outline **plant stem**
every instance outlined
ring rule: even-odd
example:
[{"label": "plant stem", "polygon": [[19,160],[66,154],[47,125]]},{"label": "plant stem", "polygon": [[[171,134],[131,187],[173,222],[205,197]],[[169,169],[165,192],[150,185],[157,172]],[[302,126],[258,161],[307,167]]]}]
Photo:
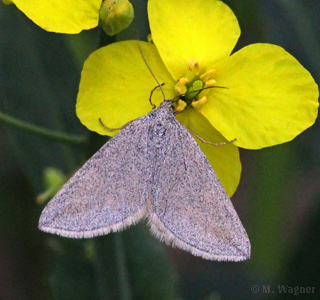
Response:
[{"label": "plant stem", "polygon": [[112,278],[110,278],[107,266],[107,261],[111,259],[105,254],[108,253],[107,241],[105,237],[99,237],[93,240],[94,250],[94,264],[99,298],[97,299],[101,300],[113,298],[112,282]]},{"label": "plant stem", "polygon": [[59,142],[77,145],[80,145],[85,143],[87,139],[85,136],[75,135],[68,134],[48,129],[35,125],[29,123],[18,119],[0,112],[0,122],[5,123],[3,124],[9,125],[15,128],[21,129],[27,132],[38,135],[45,138],[53,140]]},{"label": "plant stem", "polygon": [[131,300],[132,298],[132,294],[130,286],[128,270],[127,270],[125,249],[123,241],[122,233],[118,232],[119,233],[114,234],[114,241],[115,255],[117,268],[118,272],[120,291],[120,299],[125,300]]},{"label": "plant stem", "polygon": [[95,254],[94,259],[94,264],[98,289],[99,299],[102,300],[109,299],[132,300],[132,293],[129,281],[128,271],[126,265],[125,247],[123,242],[121,233],[111,233],[107,236],[98,237],[94,239],[94,250]]}]

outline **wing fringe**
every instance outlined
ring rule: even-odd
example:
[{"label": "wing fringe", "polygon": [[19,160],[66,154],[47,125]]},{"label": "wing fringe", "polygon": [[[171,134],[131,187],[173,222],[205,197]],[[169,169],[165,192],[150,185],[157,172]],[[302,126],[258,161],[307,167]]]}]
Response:
[{"label": "wing fringe", "polygon": [[210,254],[193,246],[178,238],[169,230],[167,229],[155,213],[150,213],[148,217],[148,223],[150,227],[151,233],[161,241],[166,243],[167,245],[175,247],[187,251],[196,256],[202,257],[202,258],[210,260],[223,261],[243,261],[249,259],[251,255],[245,256],[246,255],[240,256],[218,255]]},{"label": "wing fringe", "polygon": [[133,225],[137,223],[146,216],[147,210],[147,205],[145,204],[139,211],[118,223],[108,226],[92,230],[86,231],[71,231],[63,229],[55,228],[48,226],[39,225],[40,230],[45,232],[59,235],[64,237],[80,239],[83,238],[92,238],[97,236],[106,235],[111,232],[115,232],[120,231],[131,225]]}]

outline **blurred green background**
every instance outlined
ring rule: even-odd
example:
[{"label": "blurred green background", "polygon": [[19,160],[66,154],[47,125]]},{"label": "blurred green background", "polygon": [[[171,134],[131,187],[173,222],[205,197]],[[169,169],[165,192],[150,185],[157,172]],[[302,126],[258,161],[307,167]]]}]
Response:
[{"label": "blurred green background", "polygon": [[[69,144],[34,135],[1,123],[0,124],[0,300],[75,299],[191,299],[320,299],[320,153],[319,122],[296,138],[293,142],[257,151],[241,151],[243,170],[240,185],[232,200],[250,238],[252,245],[252,260],[238,263],[213,262],[197,258],[186,252],[168,247],[151,237],[144,223],[119,233],[93,239],[80,241],[53,236],[39,231],[37,225],[43,205],[37,204],[36,197],[45,190],[44,171],[49,167],[60,169],[68,176],[77,168],[106,141],[107,137],[97,137],[81,125],[75,114],[76,98],[81,69],[85,59],[104,42],[108,42],[98,28],[75,35],[65,35],[46,32],[35,25],[13,5],[7,6],[0,3],[0,112],[45,128],[83,137],[88,142],[81,144]],[[320,0],[226,0],[238,18],[242,30],[242,34],[236,49],[252,43],[265,42],[280,45],[298,59],[312,74],[316,81],[320,84]],[[117,40],[138,39],[144,40],[149,32],[146,9],[147,0],[131,1],[135,10],[135,18],[131,26],[117,36]],[[294,295],[289,293],[279,293],[278,285],[297,287],[315,287],[314,293]]]}]

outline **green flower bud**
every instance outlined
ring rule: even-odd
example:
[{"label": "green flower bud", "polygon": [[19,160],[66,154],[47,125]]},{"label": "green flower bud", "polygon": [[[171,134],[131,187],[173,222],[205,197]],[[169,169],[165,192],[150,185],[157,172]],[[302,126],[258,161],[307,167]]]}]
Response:
[{"label": "green flower bud", "polygon": [[106,34],[112,36],[120,32],[128,27],[131,23],[134,17],[134,12],[132,4],[127,0],[106,0],[102,2],[100,10],[100,18],[99,23],[102,28]]}]

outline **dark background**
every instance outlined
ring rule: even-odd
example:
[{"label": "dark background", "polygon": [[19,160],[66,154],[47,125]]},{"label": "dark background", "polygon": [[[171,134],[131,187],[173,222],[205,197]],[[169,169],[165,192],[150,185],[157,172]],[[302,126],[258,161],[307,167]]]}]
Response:
[{"label": "dark background", "polygon": [[[0,122],[0,300],[75,299],[219,299],[320,299],[320,153],[319,122],[289,143],[256,151],[240,150],[243,169],[240,185],[232,200],[249,235],[252,245],[252,258],[248,261],[237,263],[213,262],[194,257],[186,252],[165,246],[150,236],[144,223],[119,233],[84,241],[73,240],[45,234],[36,228],[43,205],[37,204],[36,197],[46,189],[44,182],[44,170],[49,167],[60,169],[68,176],[108,139],[96,137],[81,125],[75,114],[75,103],[82,65],[87,56],[101,45],[102,35],[98,28],[75,35],[66,35],[47,32],[38,27],[13,5],[7,6],[0,3],[0,112],[49,129],[88,137],[88,142],[80,146],[61,143],[25,132]],[[320,83],[320,2],[316,0],[227,0],[227,4],[231,7],[238,18],[242,30],[242,34],[236,49],[252,43],[265,42],[280,45],[293,55],[311,72],[316,82]],[[118,36],[117,40],[139,38],[143,40],[148,33],[146,1],[132,1],[136,15],[133,24]],[[279,293],[278,285],[297,287],[314,287],[314,293],[294,295],[287,293]]]}]

